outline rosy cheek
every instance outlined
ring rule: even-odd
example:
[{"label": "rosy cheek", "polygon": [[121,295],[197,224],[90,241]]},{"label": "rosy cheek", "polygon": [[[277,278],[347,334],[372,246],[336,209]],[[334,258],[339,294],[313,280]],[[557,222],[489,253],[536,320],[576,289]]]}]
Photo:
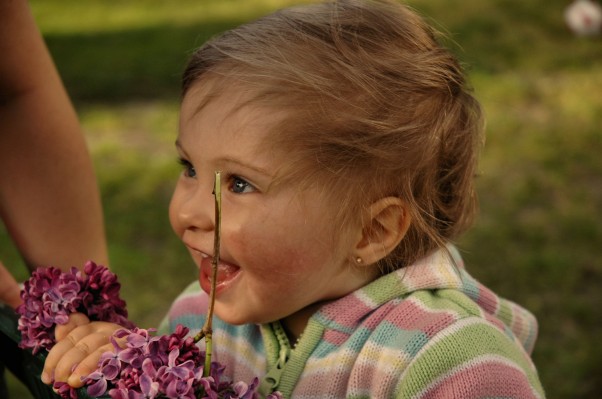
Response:
[{"label": "rosy cheek", "polygon": [[261,229],[249,227],[230,233],[223,237],[224,240],[228,240],[232,249],[240,262],[245,262],[242,266],[246,268],[248,272],[260,274],[264,277],[269,276],[270,280],[278,279],[278,276],[283,276],[295,274],[301,270],[306,260],[303,253],[299,251],[294,239],[292,240],[284,234],[280,235],[267,234]]}]

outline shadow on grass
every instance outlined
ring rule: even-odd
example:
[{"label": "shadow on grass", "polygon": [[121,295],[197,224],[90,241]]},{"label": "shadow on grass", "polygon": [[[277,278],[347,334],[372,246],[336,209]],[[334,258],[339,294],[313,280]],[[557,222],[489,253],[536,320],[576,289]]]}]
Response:
[{"label": "shadow on grass", "polygon": [[179,95],[180,76],[191,52],[211,36],[240,24],[242,21],[233,20],[186,26],[157,26],[150,28],[63,36],[59,35],[46,35],[45,39],[67,88],[75,104],[94,102],[118,104],[133,101],[167,99],[177,99]]},{"label": "shadow on grass", "polygon": [[551,73],[564,69],[576,70],[589,68],[593,65],[599,65],[602,58],[602,46],[599,38],[593,39],[576,38],[565,26],[563,14],[565,7],[571,2],[560,0],[526,2],[515,0],[502,0],[483,2],[475,0],[449,0],[443,7],[441,2],[415,0],[410,2],[439,29],[443,31],[455,44],[448,43],[461,59],[467,63],[471,71],[488,74],[493,74],[508,71],[519,71],[537,73]]},{"label": "shadow on grass", "polygon": [[[76,104],[91,102],[104,102],[119,103],[142,100],[177,99],[179,95],[180,75],[191,52],[213,35],[241,24],[243,20],[231,19],[186,25],[160,25],[148,28],[75,35],[49,35],[45,37],[70,94]],[[510,2],[499,1],[490,3],[482,10],[469,11],[461,16],[447,16],[441,13],[441,7],[431,10],[427,3],[417,7],[441,23],[460,47],[453,45],[459,57],[469,65],[472,71],[490,74],[510,70],[521,70],[545,72],[549,73],[561,69],[586,69],[602,60],[602,47],[597,40],[578,40],[564,28],[562,17],[562,6],[542,13],[541,6],[527,2]]]}]

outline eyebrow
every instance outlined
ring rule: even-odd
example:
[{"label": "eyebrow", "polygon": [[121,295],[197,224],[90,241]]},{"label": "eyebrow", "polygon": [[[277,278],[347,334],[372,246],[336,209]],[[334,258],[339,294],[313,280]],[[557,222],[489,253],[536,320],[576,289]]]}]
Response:
[{"label": "eyebrow", "polygon": [[186,152],[181,144],[182,143],[178,140],[180,139],[176,139],[175,144],[176,148],[183,152],[186,156]]},{"label": "eyebrow", "polygon": [[[223,164],[234,164],[244,168],[250,169],[267,177],[273,177],[273,173],[272,173],[267,169],[248,164],[240,161],[234,158],[228,157],[224,157],[217,160],[218,163]],[[178,138],[175,142],[175,145],[184,155],[188,156],[186,152],[180,142]]]}]

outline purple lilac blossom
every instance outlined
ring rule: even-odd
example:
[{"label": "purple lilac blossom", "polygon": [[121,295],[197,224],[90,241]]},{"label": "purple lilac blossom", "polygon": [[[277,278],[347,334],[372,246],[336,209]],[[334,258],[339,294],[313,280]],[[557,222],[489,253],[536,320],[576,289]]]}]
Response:
[{"label": "purple lilac blossom", "polygon": [[[155,337],[150,334],[151,330],[136,328],[129,330],[124,329],[116,332],[112,340],[114,352],[109,352],[102,355],[97,370],[84,379],[89,396],[97,396],[107,392],[112,399],[186,398],[191,399],[203,398],[218,399],[259,399],[256,391],[259,379],[255,378],[250,385],[243,382],[232,383],[224,377],[225,367],[216,362],[212,362],[209,376],[203,377],[204,359],[205,355],[194,342],[192,337],[187,337],[188,328],[179,325],[173,334]],[[281,395],[277,393],[267,397],[270,399],[280,399]],[[118,344],[118,340],[126,344],[122,347]]]},{"label": "purple lilac blossom", "polygon": [[31,348],[34,355],[42,349],[50,350],[56,342],[54,333],[54,329],[57,324],[67,324],[70,313],[79,312],[87,315],[90,320],[113,322],[129,328],[134,325],[127,319],[126,303],[119,297],[120,286],[116,276],[105,267],[90,261],[84,265],[84,273],[73,267],[66,273],[55,267],[39,268],[33,272],[29,280],[25,282],[21,295],[23,302],[17,309],[19,316],[18,328],[22,336],[20,348]]},{"label": "purple lilac blossom", "polygon": [[[232,383],[224,377],[225,367],[216,362],[211,363],[209,376],[203,377],[205,355],[188,334],[188,328],[179,324],[171,335],[155,336],[151,334],[156,330],[136,328],[127,318],[126,304],[119,296],[120,285],[116,276],[105,267],[88,261],[82,272],[72,267],[67,273],[53,267],[37,269],[25,283],[21,296],[23,303],[17,310],[20,315],[18,328],[22,335],[20,347],[31,348],[34,355],[42,349],[50,350],[56,342],[54,331],[56,325],[68,323],[69,315],[75,312],[83,313],[92,321],[105,321],[118,324],[126,328],[117,331],[110,339],[113,346],[113,351],[102,354],[96,370],[82,379],[90,397],[108,395],[114,399],[161,399],[182,398],[197,399],[201,398],[220,399],[258,399],[257,387],[259,381],[256,377],[249,385],[243,382]],[[74,399],[78,397],[77,391],[66,383],[55,381],[53,387],[60,397]],[[281,393],[269,394],[266,399],[282,399]]]},{"label": "purple lilac blossom", "polygon": [[78,395],[76,390],[72,388],[65,382],[54,382],[53,387],[55,391],[61,398],[70,399],[78,399]]}]

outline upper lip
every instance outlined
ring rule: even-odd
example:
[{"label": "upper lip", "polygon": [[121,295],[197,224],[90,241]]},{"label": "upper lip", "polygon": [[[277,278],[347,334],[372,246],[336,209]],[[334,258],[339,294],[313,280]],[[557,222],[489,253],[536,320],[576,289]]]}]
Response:
[{"label": "upper lip", "polygon": [[201,250],[190,244],[186,242],[184,242],[185,246],[190,250],[198,253],[203,257],[212,257],[212,255],[211,255],[206,252]]},{"label": "upper lip", "polygon": [[[207,252],[197,247],[190,242],[185,240],[183,240],[184,245],[191,251],[198,253],[202,258],[213,258],[213,254],[212,256],[213,251]],[[228,258],[224,257],[224,253],[220,251],[220,260],[222,260],[226,262],[228,262]]]}]

